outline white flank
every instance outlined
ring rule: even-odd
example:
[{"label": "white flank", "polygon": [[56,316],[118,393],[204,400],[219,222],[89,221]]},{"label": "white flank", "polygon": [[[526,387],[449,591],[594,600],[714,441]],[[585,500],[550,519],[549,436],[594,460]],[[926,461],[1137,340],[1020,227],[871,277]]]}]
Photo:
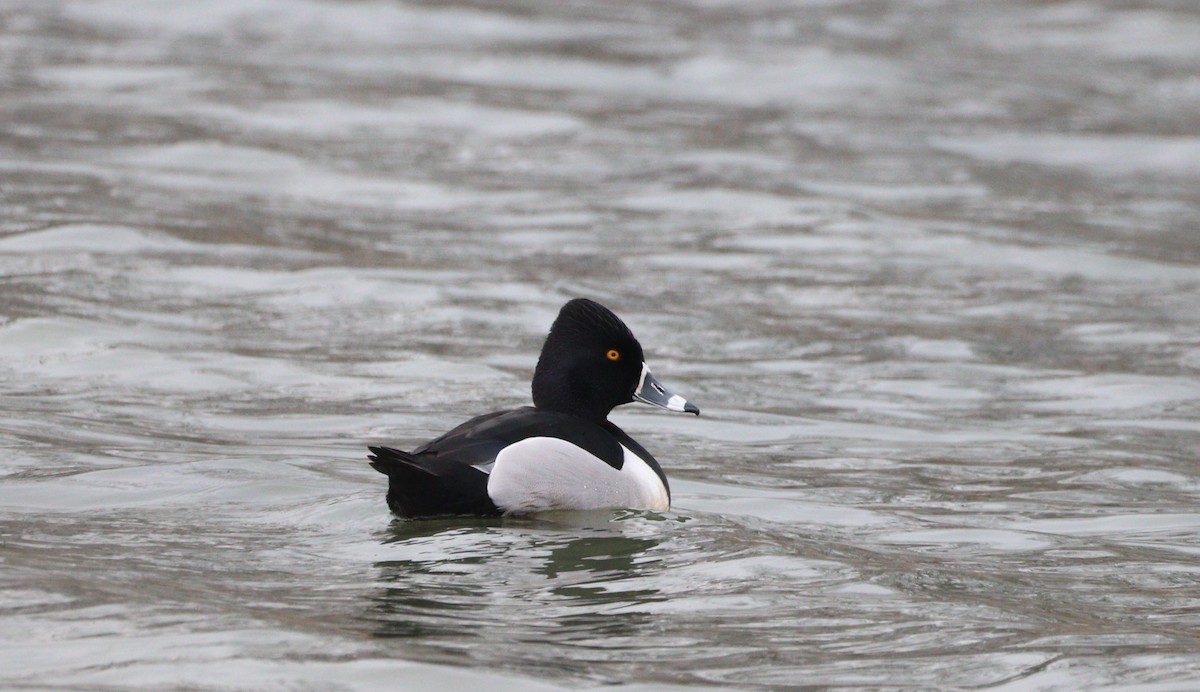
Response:
[{"label": "white flank", "polygon": [[669,509],[670,503],[666,489],[656,473],[636,455],[622,445],[625,460],[620,472],[593,455],[565,440],[547,437],[532,437],[508,446],[497,457],[488,481],[488,493],[494,503],[507,514],[523,514],[554,510],[587,510],[611,508],[646,509],[664,511]]}]

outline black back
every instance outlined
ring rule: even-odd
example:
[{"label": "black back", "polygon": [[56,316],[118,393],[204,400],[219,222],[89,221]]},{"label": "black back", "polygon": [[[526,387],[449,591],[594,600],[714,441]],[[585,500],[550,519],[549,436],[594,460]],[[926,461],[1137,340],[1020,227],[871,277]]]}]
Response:
[{"label": "black back", "polygon": [[501,450],[514,443],[530,437],[553,437],[574,443],[618,470],[623,466],[623,453],[617,438],[605,428],[566,414],[539,410],[533,407],[524,407],[513,410],[491,413],[469,420],[436,439],[417,448],[412,454],[416,457],[452,458],[461,464],[477,466],[493,462]]}]

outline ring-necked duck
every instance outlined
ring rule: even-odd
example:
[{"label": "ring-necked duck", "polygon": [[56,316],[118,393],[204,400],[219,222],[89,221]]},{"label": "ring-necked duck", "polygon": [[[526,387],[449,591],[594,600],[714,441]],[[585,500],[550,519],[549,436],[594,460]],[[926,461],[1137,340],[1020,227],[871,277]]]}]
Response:
[{"label": "ring-necked duck", "polygon": [[616,508],[667,510],[670,506],[670,491],[664,472],[651,454],[606,418],[612,408],[636,400],[671,410],[699,414],[698,408],[658,383],[644,362],[643,349],[628,327],[610,310],[588,298],[567,301],[553,323],[538,360],[532,383],[533,406],[490,413],[471,419],[410,453],[387,447],[370,447],[371,466],[389,477],[388,506],[401,517],[520,514],[552,510],[582,510]]}]

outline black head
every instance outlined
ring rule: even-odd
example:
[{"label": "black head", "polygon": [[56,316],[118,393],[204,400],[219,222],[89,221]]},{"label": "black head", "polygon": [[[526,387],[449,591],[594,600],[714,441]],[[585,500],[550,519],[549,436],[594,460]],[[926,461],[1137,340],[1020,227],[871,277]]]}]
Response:
[{"label": "black head", "polygon": [[571,414],[594,421],[603,421],[614,407],[631,402],[641,380],[644,360],[642,347],[627,326],[610,310],[596,302],[580,298],[566,303],[553,323],[540,355],[531,386],[535,407]]}]

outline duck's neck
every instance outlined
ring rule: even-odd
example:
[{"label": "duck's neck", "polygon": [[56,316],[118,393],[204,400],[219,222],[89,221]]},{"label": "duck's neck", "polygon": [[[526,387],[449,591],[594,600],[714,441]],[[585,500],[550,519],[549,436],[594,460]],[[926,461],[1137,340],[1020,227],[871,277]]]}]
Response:
[{"label": "duck's neck", "polygon": [[570,415],[600,425],[604,424],[613,406],[607,403],[594,400],[594,394],[586,388],[577,388],[570,386],[571,379],[558,377],[539,368],[534,375],[532,386],[533,403],[537,409]]}]

